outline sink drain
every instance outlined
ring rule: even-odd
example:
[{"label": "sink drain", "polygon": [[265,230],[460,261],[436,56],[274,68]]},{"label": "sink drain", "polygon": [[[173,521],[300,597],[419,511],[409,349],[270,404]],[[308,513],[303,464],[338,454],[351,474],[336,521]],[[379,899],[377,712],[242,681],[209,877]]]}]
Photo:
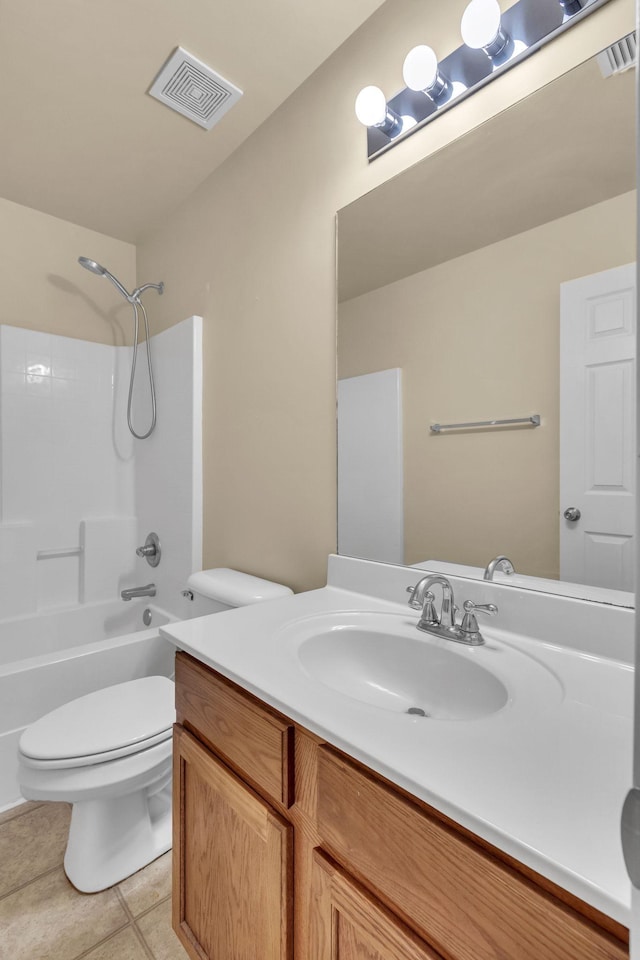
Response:
[{"label": "sink drain", "polygon": [[406,712],[410,715],[425,717],[429,717],[429,715],[426,711],[421,708],[417,707],[410,707]]}]

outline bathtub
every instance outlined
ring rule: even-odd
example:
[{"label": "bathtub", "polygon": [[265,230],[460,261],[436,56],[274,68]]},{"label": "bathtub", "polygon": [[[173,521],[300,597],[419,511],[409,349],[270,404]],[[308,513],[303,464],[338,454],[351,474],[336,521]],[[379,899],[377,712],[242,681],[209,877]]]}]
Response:
[{"label": "bathtub", "polygon": [[[17,745],[22,730],[39,717],[68,701],[105,686],[149,675],[173,676],[175,648],[159,635],[158,627],[176,619],[144,599],[125,604],[115,601],[8,619],[0,621],[0,811],[21,801],[17,778]],[[147,608],[151,613],[151,625],[145,627],[142,617]]]}]

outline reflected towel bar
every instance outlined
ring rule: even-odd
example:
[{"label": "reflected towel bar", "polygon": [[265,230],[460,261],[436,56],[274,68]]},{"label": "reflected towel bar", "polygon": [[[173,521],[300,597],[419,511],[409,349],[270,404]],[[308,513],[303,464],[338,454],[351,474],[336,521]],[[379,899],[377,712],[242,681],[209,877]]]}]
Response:
[{"label": "reflected towel bar", "polygon": [[541,420],[540,415],[537,414],[524,418],[492,420],[473,422],[442,424],[437,423],[430,426],[431,433],[439,433],[444,430],[455,429],[461,429],[491,427],[498,426],[522,424],[528,424],[535,427],[540,426]]}]

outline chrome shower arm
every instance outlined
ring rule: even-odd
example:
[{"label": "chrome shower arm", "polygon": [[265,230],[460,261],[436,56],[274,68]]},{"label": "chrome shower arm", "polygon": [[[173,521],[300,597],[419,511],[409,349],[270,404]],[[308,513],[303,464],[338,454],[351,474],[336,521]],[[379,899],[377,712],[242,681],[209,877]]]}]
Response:
[{"label": "chrome shower arm", "polygon": [[139,300],[140,294],[148,289],[156,289],[161,296],[164,289],[164,282],[156,283],[147,283],[142,285],[134,290],[131,295],[131,296],[127,298],[131,301],[135,300]]}]

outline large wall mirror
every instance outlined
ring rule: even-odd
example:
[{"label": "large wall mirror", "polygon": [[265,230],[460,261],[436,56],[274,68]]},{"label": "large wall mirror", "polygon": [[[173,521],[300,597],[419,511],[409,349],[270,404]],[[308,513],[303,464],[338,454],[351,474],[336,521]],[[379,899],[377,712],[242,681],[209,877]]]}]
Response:
[{"label": "large wall mirror", "polygon": [[[338,314],[339,552],[393,563],[452,562],[482,573],[491,557],[508,555],[520,575],[622,591],[617,600],[629,603],[634,581],[635,317],[636,204],[634,70],[605,78],[595,57],[345,208],[338,215]],[[432,431],[431,425],[527,418],[537,414],[541,422]]]}]

